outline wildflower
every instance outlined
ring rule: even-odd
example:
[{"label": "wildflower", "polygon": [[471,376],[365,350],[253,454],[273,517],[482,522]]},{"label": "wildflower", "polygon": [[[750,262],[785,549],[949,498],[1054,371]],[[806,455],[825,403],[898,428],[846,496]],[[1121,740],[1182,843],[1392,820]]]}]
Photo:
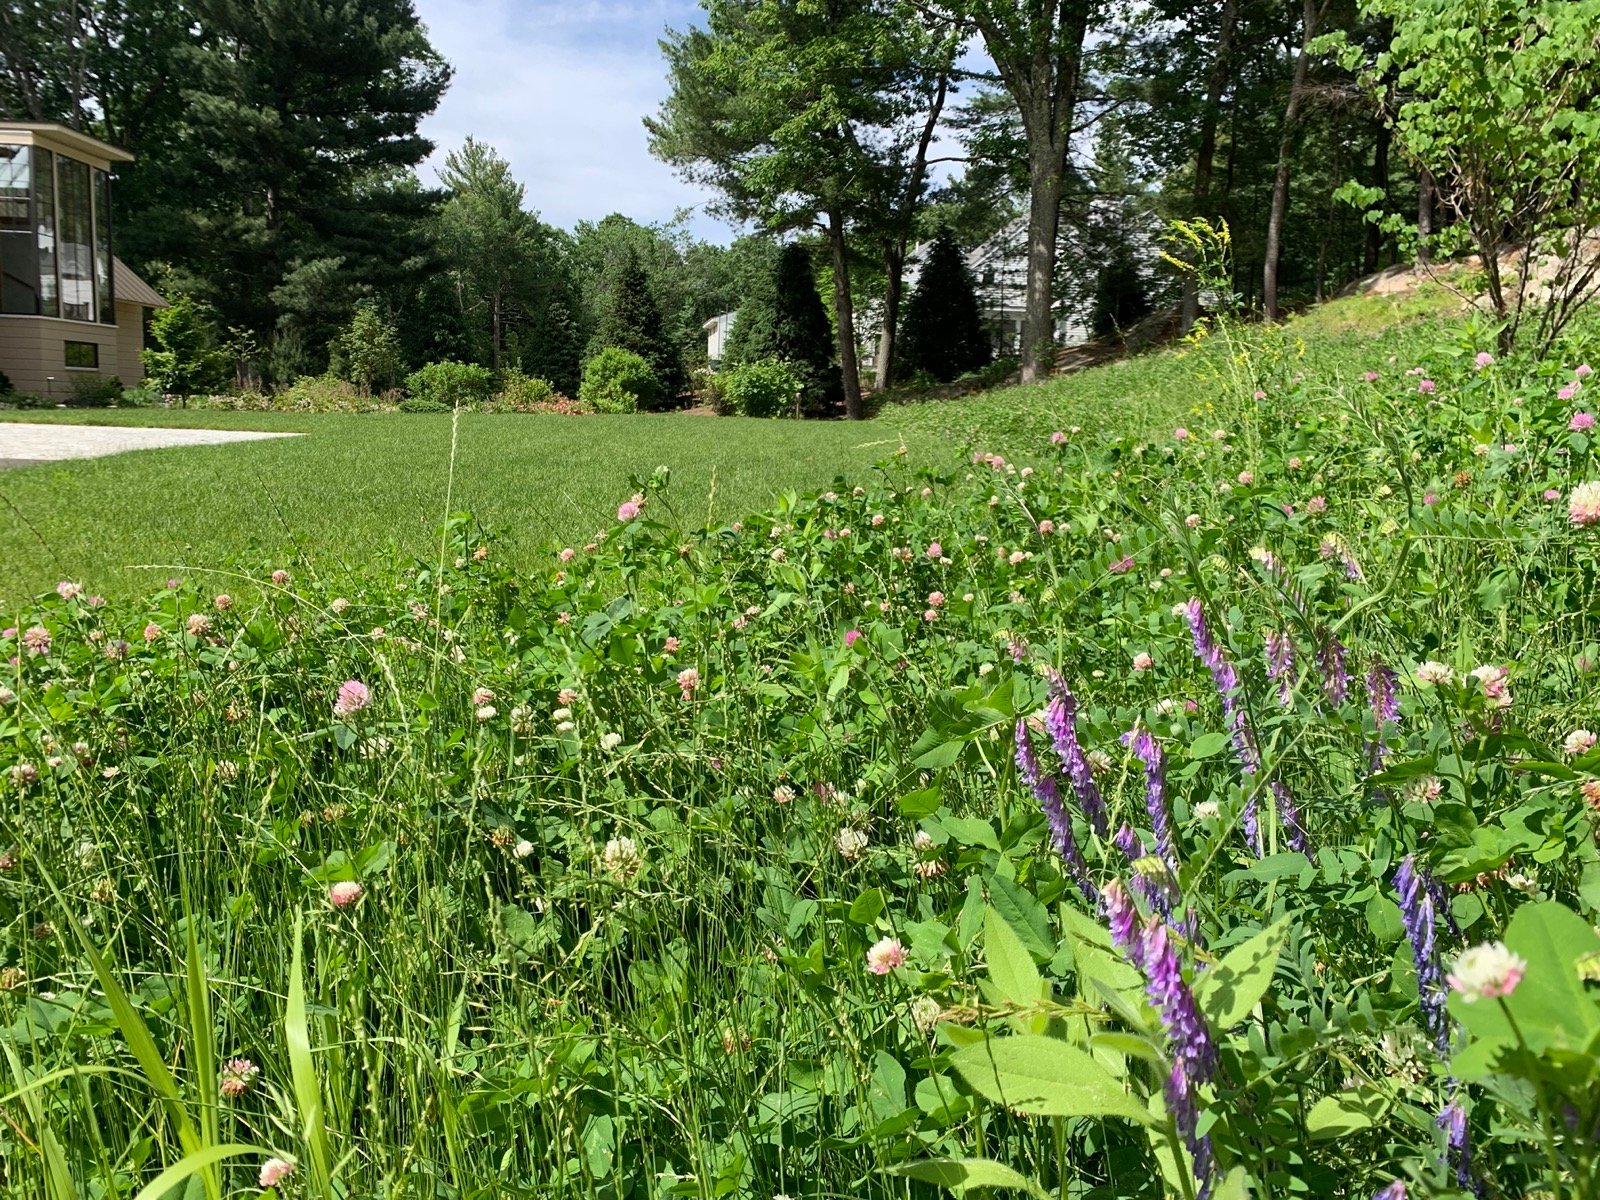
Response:
[{"label": "wildflower", "polygon": [[1575,376],[1580,380],[1590,375],[1593,370],[1589,364],[1585,363],[1578,366],[1575,370]]},{"label": "wildflower", "polygon": [[1387,726],[1397,722],[1399,718],[1398,676],[1388,665],[1375,658],[1366,676],[1366,684],[1369,701],[1376,728],[1376,735],[1370,757],[1371,768],[1376,771],[1381,768],[1385,750],[1385,731]]},{"label": "wildflower", "polygon": [[945,595],[940,591],[934,591],[929,594],[927,598],[927,602],[930,608],[939,608],[943,606],[945,602]]},{"label": "wildflower", "polygon": [[1586,802],[1596,809],[1600,809],[1600,779],[1587,779],[1580,786],[1580,792]]},{"label": "wildflower", "polygon": [[278,1157],[273,1157],[266,1160],[260,1168],[258,1183],[262,1189],[272,1188],[295,1172],[296,1164],[291,1160]]},{"label": "wildflower", "polygon": [[1508,997],[1519,984],[1527,968],[1527,961],[1508,950],[1503,942],[1498,941],[1470,947],[1459,955],[1446,979],[1451,989],[1459,995],[1464,1003],[1473,1003],[1481,999]]},{"label": "wildflower", "polygon": [[1070,821],[1064,809],[1055,777],[1045,774],[1041,768],[1031,742],[1026,719],[1019,719],[1015,731],[1015,758],[1020,776],[1033,793],[1046,817],[1052,842],[1066,864],[1085,898],[1093,898],[1094,890]]},{"label": "wildflower", "polygon": [[781,562],[785,561],[787,556],[786,551],[783,547],[777,547],[771,551],[769,556],[773,562]]},{"label": "wildflower", "polygon": [[336,908],[342,909],[350,907],[360,899],[364,890],[360,883],[353,881],[339,881],[330,886],[328,893],[329,902]]},{"label": "wildflower", "polygon": [[[1175,609],[1189,624],[1195,654],[1211,675],[1220,699],[1236,755],[1245,774],[1253,775],[1259,772],[1261,763],[1255,737],[1241,702],[1242,689],[1237,671],[1222,648],[1215,642],[1205,618],[1202,603],[1195,596]],[[1260,854],[1259,823],[1253,795],[1242,814],[1247,841]]]},{"label": "wildflower", "polygon": [[905,963],[906,957],[905,948],[897,938],[886,937],[881,939],[868,949],[866,956],[868,969],[871,973],[885,976]]},{"label": "wildflower", "polygon": [[1267,660],[1267,680],[1278,682],[1278,697],[1281,705],[1287,707],[1292,699],[1293,689],[1294,646],[1291,636],[1286,632],[1267,630],[1264,636],[1265,652]]},{"label": "wildflower", "polygon": [[607,841],[601,853],[601,864],[606,873],[619,880],[626,881],[638,874],[643,865],[642,856],[634,840],[626,836],[618,836]]},{"label": "wildflower", "polygon": [[48,629],[38,624],[27,629],[22,635],[21,640],[23,646],[31,656],[38,657],[48,656],[52,646],[52,637]]},{"label": "wildflower", "polygon": [[1140,672],[1152,669],[1154,665],[1153,657],[1147,652],[1140,652],[1133,657],[1132,662],[1132,669]]},{"label": "wildflower", "polygon": [[1184,427],[1179,426],[1174,429],[1173,436],[1174,440],[1181,441],[1189,439],[1191,435],[1189,430]]},{"label": "wildflower", "polygon": [[1199,514],[1189,514],[1185,519],[1185,525],[1190,528],[1198,527],[1201,523],[1201,518]]},{"label": "wildflower", "polygon": [[202,613],[197,613],[190,614],[186,623],[186,629],[189,635],[195,637],[203,637],[211,631],[211,622],[209,617]]},{"label": "wildflower", "polygon": [[217,611],[226,611],[232,608],[233,604],[231,596],[227,594],[219,594],[214,598],[213,605]]},{"label": "wildflower", "polygon": [[1573,399],[1577,393],[1579,387],[1575,384],[1571,384],[1563,387],[1558,392],[1558,398],[1562,401],[1569,401]]},{"label": "wildflower", "polygon": [[1418,383],[1418,392],[1423,395],[1433,395],[1437,390],[1437,386],[1435,382],[1430,379],[1424,379]]},{"label": "wildflower", "polygon": [[630,500],[619,505],[616,515],[618,520],[625,522],[631,521],[639,516],[641,509],[640,504]]},{"label": "wildflower", "polygon": [[515,844],[512,850],[513,855],[519,860],[523,860],[531,857],[534,852],[535,848],[532,842],[526,839],[520,839]]},{"label": "wildflower", "polygon": [[1306,510],[1308,514],[1317,515],[1325,512],[1327,505],[1326,498],[1320,495],[1310,497],[1306,504]]},{"label": "wildflower", "polygon": [[1111,564],[1107,569],[1114,574],[1124,574],[1132,570],[1135,565],[1135,559],[1131,556],[1125,556]]},{"label": "wildflower", "polygon": [[1077,738],[1075,726],[1077,702],[1061,676],[1053,671],[1048,676],[1051,694],[1045,713],[1045,721],[1063,770],[1072,784],[1083,813],[1098,836],[1105,837],[1109,826],[1106,809],[1098,788],[1094,781],[1092,769]]},{"label": "wildflower", "polygon": [[481,723],[485,723],[491,720],[497,715],[498,711],[494,705],[490,704],[484,704],[478,706],[475,710],[475,717]]},{"label": "wildflower", "polygon": [[1400,1180],[1396,1180],[1377,1191],[1371,1200],[1407,1200],[1407,1191],[1405,1183]]},{"label": "wildflower", "polygon": [[1420,1010],[1424,1027],[1432,1034],[1439,1052],[1444,1054],[1449,1045],[1449,1023],[1445,1008],[1443,973],[1436,948],[1435,907],[1426,870],[1417,865],[1412,855],[1402,860],[1393,877],[1393,883],[1398,893],[1404,931],[1411,947],[1418,985]]},{"label": "wildflower", "polygon": [[1509,707],[1513,701],[1507,682],[1509,672],[1504,666],[1490,665],[1481,665],[1470,672],[1470,677],[1478,681],[1485,698],[1495,708],[1499,709]]},{"label": "wildflower", "polygon": [[1247,470],[1239,473],[1237,477],[1239,483],[1244,486],[1250,486],[1254,481],[1254,476],[1253,472]]},{"label": "wildflower", "polygon": [[928,996],[919,996],[910,1005],[910,1014],[913,1025],[920,1033],[926,1035],[932,1032],[942,1014],[942,1007],[938,1001]]},{"label": "wildflower", "polygon": [[1448,685],[1454,681],[1454,672],[1448,665],[1437,661],[1429,660],[1419,665],[1415,673],[1416,680],[1425,685],[1436,686]]},{"label": "wildflower", "polygon": [[362,682],[351,679],[344,682],[339,687],[333,708],[333,715],[335,719],[343,720],[370,706],[372,699],[370,689]]},{"label": "wildflower", "polygon": [[259,1068],[248,1059],[235,1058],[228,1061],[221,1072],[219,1090],[225,1098],[236,1099],[244,1095],[256,1081],[260,1074]]},{"label": "wildflower", "polygon": [[1570,523],[1579,526],[1589,526],[1600,522],[1600,481],[1590,481],[1576,486],[1570,494],[1568,502]]},{"label": "wildflower", "polygon": [[859,629],[849,629],[844,636],[844,641],[847,648],[853,646],[863,635]]},{"label": "wildflower", "polygon": [[1443,794],[1443,782],[1435,775],[1422,775],[1412,780],[1405,786],[1404,793],[1407,799],[1413,802],[1431,804]]},{"label": "wildflower", "polygon": [[1351,677],[1346,664],[1347,650],[1332,633],[1324,633],[1316,650],[1316,659],[1323,676],[1323,691],[1328,701],[1333,704],[1343,703],[1348,694]]},{"label": "wildflower", "polygon": [[1563,752],[1570,756],[1580,755],[1586,753],[1596,745],[1598,739],[1596,734],[1589,730],[1580,728],[1574,730],[1567,735],[1563,743]]},{"label": "wildflower", "polygon": [[1584,411],[1580,411],[1571,417],[1568,427],[1570,431],[1581,432],[1591,429],[1595,423],[1595,415]]},{"label": "wildflower", "polygon": [[472,704],[475,706],[487,704],[495,699],[495,694],[490,688],[483,686],[479,686],[474,691],[472,695]]},{"label": "wildflower", "polygon": [[1213,1161],[1209,1137],[1199,1133],[1193,1085],[1209,1082],[1216,1071],[1217,1053],[1210,1031],[1180,970],[1178,959],[1165,924],[1153,920],[1142,933],[1140,954],[1147,981],[1146,992],[1153,1007],[1157,1010],[1171,1046],[1173,1064],[1164,1090],[1168,1105],[1193,1157],[1196,1177],[1202,1194],[1208,1194]]},{"label": "wildflower", "polygon": [[614,732],[608,732],[599,739],[599,743],[601,750],[608,753],[616,748],[623,740],[621,734]]},{"label": "wildflower", "polygon": [[16,693],[8,687],[0,687],[0,706],[9,705],[15,701],[16,697]]},{"label": "wildflower", "polygon": [[836,835],[835,844],[842,857],[848,861],[857,861],[862,857],[870,843],[869,837],[864,831],[851,827],[845,827]]},{"label": "wildflower", "polygon": [[1064,444],[1067,440],[1067,436],[1064,431],[1057,430],[1050,435],[1050,439],[1051,444],[1056,445]]},{"label": "wildflower", "polygon": [[1194,817],[1201,820],[1211,820],[1217,818],[1220,814],[1220,804],[1216,801],[1201,801],[1194,806],[1193,813]]},{"label": "wildflower", "polygon": [[927,546],[926,555],[929,559],[934,560],[940,559],[945,555],[940,542],[934,541]]},{"label": "wildflower", "polygon": [[58,582],[55,589],[59,597],[65,601],[70,601],[81,595],[84,589],[81,584],[65,580]]},{"label": "wildflower", "polygon": [[701,676],[696,668],[690,667],[679,672],[676,678],[677,685],[684,700],[692,699],[693,694],[701,683]]},{"label": "wildflower", "polygon": [[38,768],[30,762],[24,761],[11,766],[9,773],[9,777],[12,784],[20,789],[28,787],[37,782],[39,775]]},{"label": "wildflower", "polygon": [[1172,866],[1177,862],[1172,840],[1170,807],[1166,794],[1164,754],[1159,743],[1142,722],[1125,734],[1122,740],[1144,764],[1146,780],[1146,806],[1158,853]]},{"label": "wildflower", "polygon": [[1482,351],[1475,356],[1474,363],[1476,369],[1481,370],[1486,368],[1494,364],[1496,360],[1492,354],[1486,351]]}]

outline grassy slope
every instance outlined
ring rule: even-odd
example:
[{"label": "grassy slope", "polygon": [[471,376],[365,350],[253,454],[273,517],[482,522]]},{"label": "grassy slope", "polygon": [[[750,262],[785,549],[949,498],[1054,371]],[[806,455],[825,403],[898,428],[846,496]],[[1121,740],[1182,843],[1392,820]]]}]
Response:
[{"label": "grassy slope", "polygon": [[[1195,350],[1150,355],[1029,388],[1005,389],[965,400],[891,408],[867,426],[673,417],[551,417],[471,415],[461,419],[453,490],[449,500],[451,421],[431,416],[321,416],[146,410],[0,414],[0,418],[98,424],[174,425],[304,432],[301,439],[138,453],[0,472],[0,603],[16,601],[68,576],[109,594],[145,588],[172,573],[224,567],[231,558],[308,563],[326,571],[361,562],[393,543],[417,555],[429,554],[435,527],[446,510],[472,510],[487,526],[506,532],[508,553],[524,561],[555,542],[579,542],[608,522],[632,475],[666,464],[675,471],[671,497],[686,528],[764,508],[780,491],[818,489],[840,475],[857,477],[904,442],[914,458],[942,462],[949,446],[970,441],[1001,450],[1070,424],[1156,430],[1187,414],[1204,417],[1205,396],[1195,385]],[[1253,370],[1253,359],[1298,360],[1328,379],[1351,378],[1416,337],[1418,319],[1435,319],[1454,302],[1435,294],[1397,300],[1359,298],[1322,307],[1269,336],[1255,335],[1245,355],[1209,354],[1215,370]]]}]

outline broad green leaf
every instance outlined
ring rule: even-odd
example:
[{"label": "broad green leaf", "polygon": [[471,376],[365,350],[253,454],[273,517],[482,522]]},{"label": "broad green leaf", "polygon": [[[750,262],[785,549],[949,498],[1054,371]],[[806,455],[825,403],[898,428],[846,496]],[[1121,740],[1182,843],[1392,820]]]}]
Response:
[{"label": "broad green leaf", "polygon": [[870,925],[885,911],[886,903],[882,889],[874,887],[866,889],[855,898],[848,911],[848,919],[855,924]]},{"label": "broad green leaf", "polygon": [[1056,947],[1046,908],[1033,894],[1003,876],[995,875],[986,880],[991,905],[1031,953],[1044,961],[1054,957]]},{"label": "broad green leaf", "polygon": [[955,840],[963,845],[980,846],[998,851],[1001,847],[993,827],[988,821],[977,818],[943,817],[940,822],[944,828]]},{"label": "broad green leaf", "polygon": [[927,1182],[960,1194],[971,1188],[994,1188],[1026,1191],[1040,1200],[1048,1200],[1048,1195],[1040,1185],[1003,1164],[985,1159],[930,1159],[887,1168],[889,1173]]},{"label": "broad green leaf", "polygon": [[[991,907],[986,910],[984,942],[989,978],[1000,998],[1022,1008],[1034,1008],[1047,993],[1047,989],[1030,953],[1005,919]],[[1034,1032],[1041,1032],[1047,1018],[1037,1013],[1034,1018],[1017,1018],[1020,1027],[1032,1027]]]},{"label": "broad green leaf", "polygon": [[1186,746],[1186,756],[1191,759],[1204,759],[1215,755],[1229,744],[1229,734],[1218,732],[1210,732],[1199,736]]},{"label": "broad green leaf", "polygon": [[[1554,900],[1522,905],[1511,918],[1504,940],[1507,947],[1528,962],[1522,980],[1504,1003],[1533,1053],[1554,1049],[1582,1052],[1600,1029],[1600,1007],[1580,976],[1578,961],[1600,950],[1600,934],[1578,915]],[[1449,1010],[1476,1038],[1512,1044],[1518,1039],[1499,1003],[1487,1001],[1466,1002],[1458,993],[1450,995]]]},{"label": "broad green leaf", "polygon": [[1213,1028],[1219,1031],[1230,1028],[1247,1018],[1267,991],[1288,933],[1288,918],[1282,918],[1227,954],[1221,961],[1201,974],[1194,985],[1196,999]]},{"label": "broad green leaf", "polygon": [[1127,1092],[1109,1072],[1090,1055],[1056,1038],[1022,1035],[984,1041],[959,1051],[951,1058],[954,1069],[980,1094],[997,1104],[1029,1114],[1047,1116],[1122,1117],[1145,1125],[1153,1119],[1144,1106]]},{"label": "broad green leaf", "polygon": [[1364,1087],[1321,1098],[1312,1108],[1306,1119],[1307,1131],[1313,1139],[1322,1140],[1336,1139],[1372,1126],[1382,1118],[1389,1106],[1388,1100],[1374,1088]]}]

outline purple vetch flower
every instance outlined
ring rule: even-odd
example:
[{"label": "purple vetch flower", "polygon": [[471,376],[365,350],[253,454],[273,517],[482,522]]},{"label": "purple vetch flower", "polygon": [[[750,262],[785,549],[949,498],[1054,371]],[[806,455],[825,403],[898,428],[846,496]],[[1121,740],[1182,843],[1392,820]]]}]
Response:
[{"label": "purple vetch flower", "polygon": [[1427,871],[1418,867],[1413,856],[1406,856],[1396,869],[1392,882],[1398,893],[1404,929],[1412,950],[1418,985],[1420,1011],[1424,1027],[1432,1034],[1439,1052],[1444,1055],[1449,1045],[1449,1021],[1445,1006],[1446,996],[1444,976],[1435,940],[1435,903],[1429,889]]},{"label": "purple vetch flower", "polygon": [[1458,1187],[1471,1190],[1481,1198],[1485,1193],[1484,1185],[1473,1176],[1467,1114],[1459,1099],[1453,1098],[1436,1116],[1435,1125],[1446,1135],[1446,1163],[1454,1171]]},{"label": "purple vetch flower", "polygon": [[1142,941],[1139,934],[1139,914],[1132,899],[1119,879],[1111,878],[1101,890],[1100,902],[1107,919],[1110,932],[1114,945],[1125,954],[1136,967],[1142,967]]},{"label": "purple vetch flower", "polygon": [[1175,869],[1177,862],[1172,836],[1170,807],[1166,793],[1164,752],[1147,726],[1140,722],[1122,738],[1124,744],[1129,745],[1145,767],[1146,789],[1146,805],[1156,843],[1156,851]]},{"label": "purple vetch flower", "polygon": [[1291,636],[1287,633],[1268,630],[1265,635],[1265,649],[1267,661],[1267,679],[1278,684],[1277,692],[1280,705],[1286,707],[1291,704],[1293,691],[1294,647]]},{"label": "purple vetch flower", "polygon": [[1092,768],[1076,734],[1075,721],[1077,708],[1075,698],[1059,673],[1050,670],[1048,678],[1051,696],[1046,708],[1045,725],[1052,739],[1063,769],[1072,785],[1080,806],[1096,835],[1104,839],[1109,829],[1105,804],[1093,777]]},{"label": "purple vetch flower", "polygon": [[1376,734],[1369,756],[1370,768],[1373,772],[1381,770],[1387,753],[1385,734],[1388,725],[1398,723],[1399,711],[1398,674],[1381,660],[1375,657],[1366,675],[1366,685],[1371,711],[1375,722]]},{"label": "purple vetch flower", "polygon": [[1372,1200],[1407,1200],[1407,1191],[1404,1181],[1396,1180],[1375,1192]]},{"label": "purple vetch flower", "polygon": [[[1261,761],[1254,734],[1241,701],[1241,686],[1237,671],[1222,648],[1216,643],[1206,622],[1202,605],[1198,597],[1192,597],[1175,609],[1186,619],[1190,628],[1195,654],[1211,675],[1222,704],[1225,717],[1237,758],[1245,775],[1253,775],[1259,772]],[[1253,795],[1248,798],[1242,818],[1246,835],[1252,849],[1260,856],[1261,844],[1256,801]]]},{"label": "purple vetch flower", "polygon": [[1145,848],[1142,841],[1128,822],[1124,821],[1117,831],[1112,836],[1113,843],[1131,863],[1136,861],[1145,856]]},{"label": "purple vetch flower", "polygon": [[1056,779],[1043,772],[1032,745],[1025,719],[1019,719],[1016,728],[1016,747],[1015,758],[1020,775],[1032,791],[1046,817],[1052,840],[1085,898],[1093,900],[1095,892],[1068,816],[1064,809]]},{"label": "purple vetch flower", "polygon": [[1452,937],[1459,941],[1464,939],[1464,934],[1453,915],[1450,893],[1438,879],[1424,870],[1422,874],[1422,882],[1434,907],[1435,915],[1443,919]]},{"label": "purple vetch flower", "polygon": [[1309,842],[1298,807],[1287,785],[1278,779],[1273,779],[1270,786],[1275,799],[1280,824],[1285,831],[1285,839],[1292,849],[1310,855]]},{"label": "purple vetch flower", "polygon": [[1348,696],[1352,678],[1347,665],[1348,651],[1331,631],[1324,631],[1316,651],[1316,660],[1323,677],[1322,684],[1325,697],[1332,704],[1342,703]]},{"label": "purple vetch flower", "polygon": [[1154,919],[1143,930],[1141,949],[1147,996],[1159,1015],[1169,1041],[1173,1065],[1166,1084],[1167,1104],[1194,1158],[1196,1179],[1202,1196],[1209,1194],[1213,1162],[1209,1140],[1197,1133],[1197,1115],[1192,1086],[1211,1081],[1217,1066],[1217,1049],[1191,990],[1182,978],[1178,957],[1166,925]]}]

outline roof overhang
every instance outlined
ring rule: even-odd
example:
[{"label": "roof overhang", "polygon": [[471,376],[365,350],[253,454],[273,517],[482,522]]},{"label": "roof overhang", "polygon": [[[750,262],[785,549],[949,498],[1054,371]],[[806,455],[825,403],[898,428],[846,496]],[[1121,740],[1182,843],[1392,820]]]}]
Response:
[{"label": "roof overhang", "polygon": [[126,150],[59,123],[47,122],[0,120],[0,143],[23,140],[33,143],[59,146],[71,152],[112,163],[134,162],[135,156]]}]

